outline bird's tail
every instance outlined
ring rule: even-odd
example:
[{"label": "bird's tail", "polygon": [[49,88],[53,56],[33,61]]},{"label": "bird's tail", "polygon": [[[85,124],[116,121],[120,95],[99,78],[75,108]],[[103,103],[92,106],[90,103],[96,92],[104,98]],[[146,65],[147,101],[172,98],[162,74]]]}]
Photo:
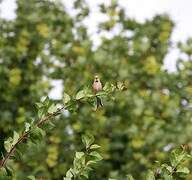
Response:
[{"label": "bird's tail", "polygon": [[102,107],[103,107],[103,102],[102,104],[101,97],[100,99],[97,95],[96,98],[97,108]]}]

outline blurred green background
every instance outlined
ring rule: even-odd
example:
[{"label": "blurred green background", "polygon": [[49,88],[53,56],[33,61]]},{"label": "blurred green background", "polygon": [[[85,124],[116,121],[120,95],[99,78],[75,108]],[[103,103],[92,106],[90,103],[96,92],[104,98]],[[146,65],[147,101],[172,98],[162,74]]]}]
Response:
[{"label": "blurred green background", "polygon": [[[56,120],[56,126],[52,131],[47,133],[46,139],[40,145],[31,145],[20,161],[11,162],[16,170],[16,177],[20,180],[31,174],[48,179],[62,179],[66,172],[71,166],[73,160],[74,152],[82,149],[81,135],[86,132],[91,132],[95,137],[97,144],[101,145],[101,153],[104,159],[95,167],[95,171],[91,173],[90,179],[103,180],[113,177],[121,180],[129,173],[139,180],[147,169],[152,167],[157,159],[161,162],[167,161],[169,151],[174,147],[184,143],[191,146],[192,116],[191,106],[192,100],[192,39],[188,39],[185,43],[177,43],[181,53],[187,57],[187,62],[178,57],[176,68],[176,72],[172,73],[163,69],[163,60],[172,45],[170,38],[174,25],[168,15],[158,15],[144,23],[140,23],[126,16],[125,10],[114,1],[108,6],[101,4],[99,10],[109,18],[106,22],[99,24],[99,32],[109,32],[117,25],[121,27],[121,31],[110,39],[103,37],[101,43],[98,48],[93,48],[93,43],[87,32],[87,28],[82,22],[89,14],[89,6],[82,0],[76,0],[73,7],[77,14],[71,18],[61,1],[35,0],[17,0],[16,19],[12,20],[0,19],[0,151],[4,153],[3,142],[11,135],[13,130],[22,131],[25,123],[36,116],[34,103],[40,100],[49,93],[52,87],[51,82],[56,79],[62,80],[62,85],[68,94],[73,95],[84,86],[91,86],[94,75],[99,74],[103,83],[108,82],[115,83],[121,80],[128,87],[126,91],[117,94],[114,101],[104,101],[104,109],[95,112],[87,104],[82,104],[76,113],[66,113]],[[55,101],[62,104],[62,98]],[[192,174],[187,178],[192,180]]]}]

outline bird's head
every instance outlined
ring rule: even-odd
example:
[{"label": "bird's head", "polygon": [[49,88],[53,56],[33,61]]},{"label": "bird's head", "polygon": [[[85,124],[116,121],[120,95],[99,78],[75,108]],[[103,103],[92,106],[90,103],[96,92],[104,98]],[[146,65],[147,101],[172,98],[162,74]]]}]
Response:
[{"label": "bird's head", "polygon": [[100,80],[99,81],[99,76],[97,75],[95,75],[94,80],[95,82],[99,82]]}]

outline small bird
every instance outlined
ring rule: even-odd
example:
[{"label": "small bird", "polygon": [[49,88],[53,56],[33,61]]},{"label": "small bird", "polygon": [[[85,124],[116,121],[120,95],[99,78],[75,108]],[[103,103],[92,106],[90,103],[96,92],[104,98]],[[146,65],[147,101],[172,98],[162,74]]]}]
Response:
[{"label": "small bird", "polygon": [[[94,78],[93,86],[92,84],[94,94],[96,94],[100,91],[102,90],[102,83],[100,81],[99,77],[96,75]],[[102,108],[103,105],[101,99],[101,97],[100,99],[97,95],[96,97],[97,107],[98,109],[100,105]]]}]

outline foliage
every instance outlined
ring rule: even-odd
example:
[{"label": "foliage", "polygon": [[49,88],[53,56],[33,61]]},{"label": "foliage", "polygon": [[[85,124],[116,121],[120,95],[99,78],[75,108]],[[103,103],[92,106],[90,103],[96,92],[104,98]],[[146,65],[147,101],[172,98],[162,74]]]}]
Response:
[{"label": "foliage", "polygon": [[[170,38],[175,25],[167,15],[158,15],[149,20],[141,23],[127,16],[125,11],[116,1],[111,1],[110,5],[100,4],[99,8],[104,17],[98,27],[98,35],[102,43],[95,48],[85,25],[91,11],[84,0],[76,0],[73,5],[74,14],[70,15],[61,1],[54,1],[44,0],[40,1],[28,0],[17,0],[16,19],[10,21],[0,18],[0,25],[0,132],[1,136],[0,141],[1,160],[7,149],[15,145],[17,138],[24,132],[34,128],[30,140],[27,144],[27,151],[14,161],[10,160],[7,165],[12,167],[15,171],[14,178],[24,179],[28,176],[33,175],[38,178],[51,179],[62,179],[73,162],[74,151],[82,151],[81,135],[91,133],[102,148],[100,149],[103,159],[89,175],[89,179],[99,180],[104,179],[124,179],[129,174],[136,179],[145,179],[147,171],[155,166],[155,161],[164,162],[169,166],[173,167],[169,160],[169,153],[176,145],[187,144],[191,150],[191,135],[192,127],[191,120],[192,114],[191,107],[192,83],[191,39],[177,44],[180,54],[176,63],[176,72],[171,73],[164,69],[163,61],[172,46]],[[69,103],[68,111],[64,111],[54,119],[54,124],[56,128],[52,128],[53,124],[43,124],[42,128],[35,125],[38,119],[55,111],[54,106],[50,106],[49,113],[42,104],[37,104],[39,107],[38,118],[34,110],[34,104],[42,99],[52,88],[51,81],[61,79],[67,96],[63,91],[63,96],[53,102],[57,104]],[[102,82],[110,82],[103,89],[117,87],[125,90],[112,97],[101,93],[105,108],[94,111],[94,99],[90,92],[93,76],[98,73]],[[3,169],[0,174],[11,173],[10,169]],[[105,34],[117,32],[110,39]],[[192,168],[189,160],[184,167]],[[162,172],[166,172],[166,167],[159,166]],[[41,131],[49,128],[45,136]],[[25,139],[19,148],[24,150],[22,144],[26,144]],[[192,176],[190,172],[186,178],[191,179]],[[33,143],[39,140],[38,146]],[[91,104],[92,108],[87,104]]]},{"label": "foliage", "polygon": [[156,179],[165,179],[169,180],[178,179],[185,179],[186,177],[190,172],[187,166],[186,167],[186,162],[190,160],[191,159],[191,155],[188,154],[185,148],[180,147],[172,150],[172,151],[170,154],[169,163],[165,163],[161,164],[158,162],[157,163],[157,167],[155,168],[155,172],[151,171],[148,172],[146,176],[146,178],[147,180]]},{"label": "foliage", "polygon": [[[96,99],[96,95],[101,97],[108,95],[118,88],[108,88],[104,90],[98,94],[93,94],[82,93],[81,98],[77,98],[82,91],[84,92],[84,90],[79,91],[76,95],[75,99],[71,98],[68,94],[65,93],[64,101],[64,105],[62,107],[58,108],[54,105],[52,101],[51,102],[47,96],[42,102],[36,103],[36,105],[38,112],[38,120],[32,120],[29,124],[29,122],[25,123],[25,128],[22,134],[20,136],[15,130],[12,137],[8,138],[4,143],[4,146],[7,153],[0,162],[0,167],[1,171],[0,178],[2,179],[11,178],[15,177],[14,170],[8,170],[10,169],[14,169],[6,165],[7,162],[13,155],[16,160],[21,159],[22,156],[26,151],[27,144],[22,141],[26,140],[30,142],[27,143],[37,144],[41,142],[45,136],[46,129],[49,129],[55,125],[49,120],[54,119],[57,115],[61,114],[63,109],[67,110],[74,109],[75,105],[82,100],[89,98]],[[101,155],[94,149],[98,149],[100,146],[96,144],[93,144],[95,138],[91,135],[84,135],[82,139],[86,147],[86,152],[77,152],[74,161],[74,168],[70,168],[66,175],[66,179],[71,179],[75,178],[79,176],[84,176],[88,178],[88,173],[91,169],[91,165],[102,159]],[[27,176],[29,179],[34,176]]]},{"label": "foliage", "polygon": [[83,177],[87,179],[88,179],[88,175],[90,170],[92,170],[92,165],[103,159],[102,158],[101,156],[97,151],[97,149],[101,147],[100,146],[96,144],[93,144],[94,140],[94,138],[92,135],[88,134],[87,135],[83,135],[82,140],[86,148],[85,152],[77,152],[75,153],[75,157],[73,163],[73,168],[71,168],[67,171],[66,176],[64,179],[65,180],[80,179]]},{"label": "foliage", "polygon": [[[27,144],[25,143],[21,146],[24,140],[30,141],[34,144],[39,144],[45,136],[45,132],[44,128],[47,129],[49,127],[54,125],[50,120],[60,114],[63,109],[67,109],[74,106],[74,101],[69,95],[65,93],[64,104],[61,108],[56,108],[56,106],[47,98],[42,102],[36,104],[38,111],[38,119],[36,123],[33,121],[30,123],[26,123],[24,131],[20,136],[15,130],[13,136],[8,138],[4,143],[5,148],[7,152],[6,156],[1,160],[0,169],[0,179],[11,179],[15,176],[14,173],[15,173],[11,166],[7,166],[6,163],[12,155],[16,159],[21,159],[22,154],[26,152]],[[92,166],[102,159],[102,157],[97,150],[100,146],[94,143],[94,138],[91,134],[87,134],[82,136],[82,141],[85,146],[85,152],[76,152],[75,157],[73,161],[73,167],[69,169],[66,173],[66,177],[64,177],[64,180],[80,179],[89,178],[89,173],[92,169]],[[188,175],[190,171],[184,163],[188,160],[192,158],[186,151],[188,147],[187,145],[183,145],[179,148],[175,149],[171,152],[170,159],[170,164],[165,163],[163,164],[158,163],[158,166],[154,172],[150,170],[148,172],[146,175],[146,180],[165,179],[178,179],[184,178]],[[80,98],[76,98],[85,90],[80,90],[75,97],[75,101],[86,98],[86,93]],[[107,95],[107,93],[111,92],[110,89],[104,88],[107,92],[100,93],[99,95]],[[95,98],[99,94],[93,95],[90,94],[88,97]],[[35,179],[35,177],[30,175],[26,179]],[[128,175],[127,178],[133,180],[135,179],[130,175]],[[43,129],[41,126],[45,124]]]}]

